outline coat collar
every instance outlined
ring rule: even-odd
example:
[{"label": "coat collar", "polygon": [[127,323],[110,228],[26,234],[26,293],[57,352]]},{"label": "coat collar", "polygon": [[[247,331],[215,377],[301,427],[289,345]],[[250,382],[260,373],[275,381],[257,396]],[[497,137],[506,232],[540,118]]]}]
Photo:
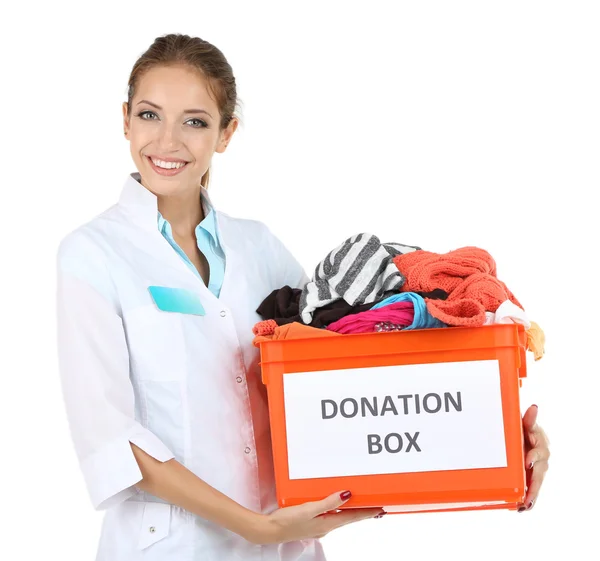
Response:
[{"label": "coat collar", "polygon": [[[159,216],[157,196],[141,184],[141,174],[138,172],[133,172],[128,175],[125,181],[122,188],[118,204],[123,208],[135,223],[145,229],[158,230],[158,218]],[[201,186],[201,196],[205,199],[207,207],[213,210],[215,221],[217,220],[217,212],[205,187]]]}]

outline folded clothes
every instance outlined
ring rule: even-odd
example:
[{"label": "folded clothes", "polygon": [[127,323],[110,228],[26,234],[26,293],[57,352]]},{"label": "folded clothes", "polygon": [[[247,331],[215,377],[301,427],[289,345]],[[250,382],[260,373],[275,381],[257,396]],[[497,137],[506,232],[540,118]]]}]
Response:
[{"label": "folded clothes", "polygon": [[414,322],[405,328],[407,330],[433,328],[439,328],[448,327],[444,323],[432,316],[428,311],[425,300],[416,293],[405,292],[407,293],[397,293],[373,305],[371,309],[376,310],[389,305],[400,302],[411,302],[414,310]]},{"label": "folded clothes", "polygon": [[503,301],[509,300],[518,307],[523,308],[505,284],[496,277],[496,263],[488,252],[476,247],[465,247],[443,254],[438,254],[421,250],[396,256],[392,260],[407,280],[401,288],[402,292],[430,291],[440,288],[450,294],[446,300],[426,299],[427,308],[432,316],[451,326],[483,326],[486,321],[485,312],[495,312]]},{"label": "folded clothes", "polygon": [[397,326],[401,326],[405,327],[411,325],[414,320],[414,307],[412,302],[402,301],[387,305],[376,310],[371,310],[346,316],[337,321],[330,324],[325,329],[343,334],[375,332],[375,325],[385,322],[390,322]]},{"label": "folded clothes", "polygon": [[[279,326],[272,320],[265,320],[256,324],[253,329],[255,336],[253,340],[254,346],[258,347],[261,341],[281,339],[317,337],[342,334],[331,330],[307,326],[299,322],[292,322]],[[428,327],[444,327],[443,323],[430,316],[427,311],[421,297],[412,293],[404,293],[393,296],[388,299],[394,301],[396,297],[406,299],[401,301],[412,301],[415,317],[414,322],[403,330],[424,328],[429,323]],[[527,331],[527,349],[533,353],[536,361],[542,358],[545,353],[545,334],[538,324],[531,321],[531,327]],[[383,332],[391,329],[385,322],[375,324],[375,331],[378,325]],[[382,301],[376,305],[390,306]]]},{"label": "folded clothes", "polygon": [[391,260],[394,256],[418,250],[418,247],[394,243],[381,243],[378,237],[369,233],[361,233],[350,237],[332,251],[317,265],[312,280],[304,286],[299,304],[300,312],[303,323],[311,325],[313,312],[317,309],[342,298],[350,306],[374,302],[381,299],[386,292],[399,290],[404,283],[404,277]]}]

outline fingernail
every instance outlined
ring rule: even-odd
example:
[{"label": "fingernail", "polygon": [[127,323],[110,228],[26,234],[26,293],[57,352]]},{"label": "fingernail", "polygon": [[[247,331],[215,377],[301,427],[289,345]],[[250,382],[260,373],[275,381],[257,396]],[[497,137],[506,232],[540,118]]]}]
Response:
[{"label": "fingernail", "polygon": [[529,510],[533,508],[534,500],[531,500],[528,505],[528,510]]},{"label": "fingernail", "polygon": [[380,518],[384,516],[384,515],[388,513],[385,511],[381,513],[378,515],[374,517],[376,518]]},{"label": "fingernail", "polygon": [[539,409],[538,405],[534,404],[533,405],[533,406]]},{"label": "fingernail", "polygon": [[341,492],[340,497],[343,500],[349,499],[347,498],[351,497],[351,493],[350,491],[346,491],[342,493]]},{"label": "fingernail", "polygon": [[534,465],[534,461],[533,461],[529,464],[529,468],[527,468],[531,470],[532,469]]},{"label": "fingernail", "polygon": [[519,513],[524,511],[528,509],[526,508],[528,507],[522,506],[518,508],[518,511]]}]

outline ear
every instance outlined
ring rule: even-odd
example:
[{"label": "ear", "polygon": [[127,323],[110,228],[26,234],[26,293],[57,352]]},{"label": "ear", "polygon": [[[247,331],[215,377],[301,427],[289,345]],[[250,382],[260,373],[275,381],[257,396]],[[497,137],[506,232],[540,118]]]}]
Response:
[{"label": "ear", "polygon": [[123,102],[122,106],[123,120],[123,125],[125,136],[128,140],[129,136],[129,121],[127,117],[127,110],[128,104],[127,102]]},{"label": "ear", "polygon": [[238,126],[239,120],[234,117],[230,122],[227,128],[222,132],[219,140],[216,147],[215,152],[222,153],[224,152]]}]

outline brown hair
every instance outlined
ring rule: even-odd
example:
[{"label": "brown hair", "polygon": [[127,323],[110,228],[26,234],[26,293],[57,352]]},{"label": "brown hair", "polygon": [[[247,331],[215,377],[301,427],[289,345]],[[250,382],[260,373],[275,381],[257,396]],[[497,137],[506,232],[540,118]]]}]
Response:
[{"label": "brown hair", "polygon": [[[238,102],[235,78],[231,67],[222,52],[212,44],[200,38],[182,34],[167,34],[156,38],[152,44],[139,58],[134,64],[129,78],[127,94],[128,99],[127,116],[130,117],[132,101],[138,82],[145,73],[154,67],[173,65],[186,65],[198,71],[207,81],[210,94],[216,102],[221,116],[219,127],[221,131],[226,128],[234,116],[239,117],[234,114]],[[202,177],[201,184],[208,189],[210,172],[210,167]]]}]

